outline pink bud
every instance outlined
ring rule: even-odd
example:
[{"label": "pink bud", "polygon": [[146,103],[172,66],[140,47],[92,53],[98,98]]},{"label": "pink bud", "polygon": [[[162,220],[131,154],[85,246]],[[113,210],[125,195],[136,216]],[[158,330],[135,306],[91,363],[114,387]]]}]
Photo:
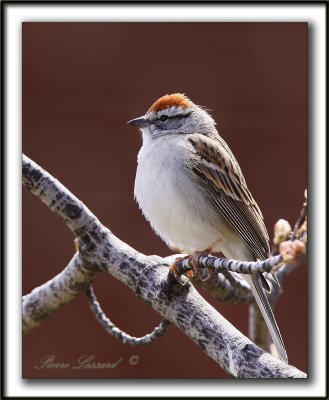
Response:
[{"label": "pink bud", "polygon": [[283,256],[283,261],[286,263],[290,263],[296,261],[297,258],[306,251],[306,247],[304,243],[302,241],[298,240],[293,240],[295,241],[286,241],[281,243],[279,248],[280,252]]}]

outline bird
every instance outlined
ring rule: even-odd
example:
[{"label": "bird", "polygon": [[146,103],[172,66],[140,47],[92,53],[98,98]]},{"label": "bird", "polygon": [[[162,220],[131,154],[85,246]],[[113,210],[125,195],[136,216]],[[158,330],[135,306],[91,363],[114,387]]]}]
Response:
[{"label": "bird", "polygon": [[[266,260],[270,255],[269,238],[260,209],[250,192],[240,167],[233,153],[216,128],[216,124],[208,109],[196,104],[183,93],[165,94],[155,101],[144,115],[126,122],[140,129],[142,136],[142,145],[137,157],[137,166],[134,189],[134,195],[142,212],[154,230],[166,243],[171,248],[177,248],[191,254],[221,252],[226,258],[244,261]],[[266,323],[279,357],[284,362],[288,361],[287,355],[281,334],[263,286],[270,291],[263,274],[241,274],[249,285]]]}]

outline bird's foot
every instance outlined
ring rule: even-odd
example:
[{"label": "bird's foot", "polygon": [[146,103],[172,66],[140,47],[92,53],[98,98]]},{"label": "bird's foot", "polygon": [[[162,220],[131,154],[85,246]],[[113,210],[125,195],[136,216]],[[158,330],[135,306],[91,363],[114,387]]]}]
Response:
[{"label": "bird's foot", "polygon": [[[184,257],[180,257],[176,259],[174,263],[169,267],[169,272],[179,284],[184,285],[186,284],[182,279],[182,275],[186,275],[189,280],[190,280],[194,277],[200,280],[200,281],[204,281],[210,278],[211,274],[209,269],[201,268],[199,266],[199,260],[200,256],[205,256],[209,255],[209,249],[202,251],[196,251],[191,254]],[[187,260],[189,267],[185,265],[182,267],[182,260]],[[208,271],[204,274],[205,270]]]},{"label": "bird's foot", "polygon": [[189,256],[184,256],[186,257],[179,257],[175,260],[173,264],[170,265],[169,270],[169,275],[174,278],[174,282],[175,281],[181,285],[183,286],[187,283],[183,282],[182,275],[188,276],[187,277],[190,281],[193,277],[193,272],[191,267],[191,269],[187,269],[187,268],[182,266],[181,262],[184,260],[189,258]]},{"label": "bird's foot", "polygon": [[210,256],[210,252],[212,250],[208,248],[202,251],[196,251],[192,253],[189,257],[189,264],[192,266],[193,270],[193,276],[197,279],[202,282],[206,281],[210,278],[212,274],[212,270],[210,268],[206,268],[202,266],[200,266],[199,262],[199,258],[202,256]]}]

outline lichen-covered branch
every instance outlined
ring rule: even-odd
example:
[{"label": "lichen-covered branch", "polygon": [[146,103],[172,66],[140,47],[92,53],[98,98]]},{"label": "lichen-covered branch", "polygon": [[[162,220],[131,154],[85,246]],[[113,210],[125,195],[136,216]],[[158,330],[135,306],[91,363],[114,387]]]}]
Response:
[{"label": "lichen-covered branch", "polygon": [[54,313],[79,295],[85,289],[95,276],[97,269],[85,262],[77,252],[64,270],[56,276],[44,284],[36,288],[30,293],[24,296],[22,305],[23,317],[22,325],[24,334],[28,333],[37,327]]},{"label": "lichen-covered branch", "polygon": [[62,184],[25,155],[23,155],[22,173],[23,185],[27,188],[46,205],[63,220],[70,230],[77,236],[86,232],[94,231],[99,225],[99,221],[82,202],[78,199],[69,191]]},{"label": "lichen-covered branch", "polygon": [[233,326],[210,305],[209,305],[186,278],[182,277],[187,281],[185,286],[175,285],[169,288],[168,277],[168,260],[155,256],[145,256],[132,248],[113,235],[110,230],[103,226],[91,212],[62,185],[28,158],[23,157],[23,183],[53,211],[60,216],[77,237],[79,244],[79,251],[62,273],[43,285],[35,289],[23,298],[23,316],[25,332],[29,332],[54,312],[77,296],[79,292],[84,291],[86,287],[95,276],[98,270],[106,271],[132,289],[134,293],[150,305],[162,318],[175,324],[218,364],[234,377],[295,378],[306,378],[305,374],[297,369],[288,365],[260,349]]}]

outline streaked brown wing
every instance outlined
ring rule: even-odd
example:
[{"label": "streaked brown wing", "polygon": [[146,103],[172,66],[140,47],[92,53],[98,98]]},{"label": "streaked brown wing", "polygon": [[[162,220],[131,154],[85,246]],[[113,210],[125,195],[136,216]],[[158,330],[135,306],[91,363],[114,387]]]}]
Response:
[{"label": "streaked brown wing", "polygon": [[269,255],[268,235],[260,209],[248,189],[240,168],[231,151],[225,141],[218,136],[215,138],[209,138],[199,134],[188,135],[188,139],[195,149],[197,159],[192,168],[193,172],[210,193],[211,200],[231,225],[244,240],[252,250],[258,259],[266,259]]}]

